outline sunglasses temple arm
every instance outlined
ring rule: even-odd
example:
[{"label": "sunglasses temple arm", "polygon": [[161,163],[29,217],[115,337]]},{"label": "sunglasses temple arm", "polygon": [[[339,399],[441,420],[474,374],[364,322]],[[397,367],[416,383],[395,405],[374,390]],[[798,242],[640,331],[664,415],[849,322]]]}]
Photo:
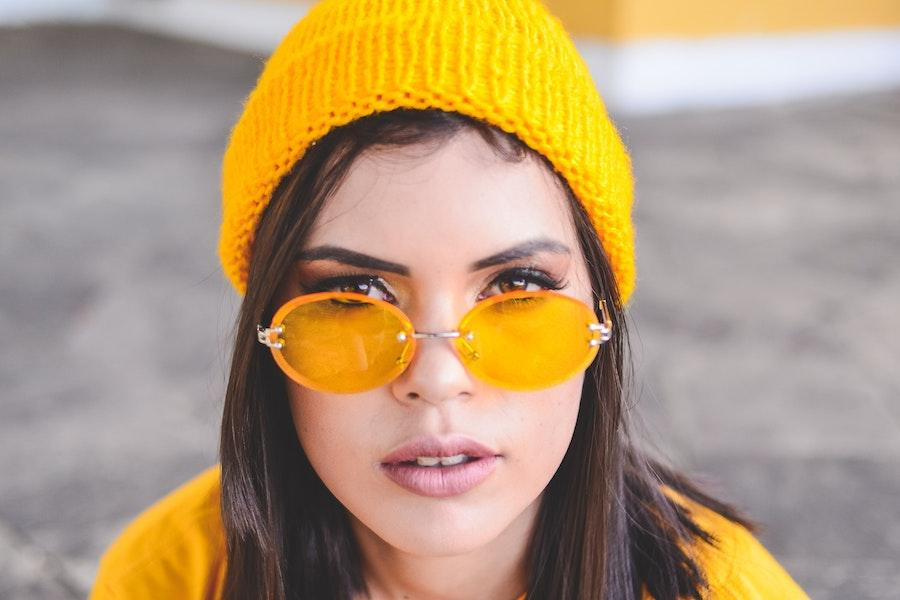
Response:
[{"label": "sunglasses temple arm", "polygon": [[283,342],[278,336],[284,332],[284,326],[279,326],[272,328],[265,328],[261,325],[257,325],[257,338],[258,342],[271,348],[280,349],[283,347]]},{"label": "sunglasses temple arm", "polygon": [[605,301],[601,299],[598,304],[603,318],[603,322],[599,324],[589,323],[589,329],[593,332],[599,332],[600,336],[599,338],[590,340],[590,345],[597,346],[611,339],[612,333],[612,322]]}]

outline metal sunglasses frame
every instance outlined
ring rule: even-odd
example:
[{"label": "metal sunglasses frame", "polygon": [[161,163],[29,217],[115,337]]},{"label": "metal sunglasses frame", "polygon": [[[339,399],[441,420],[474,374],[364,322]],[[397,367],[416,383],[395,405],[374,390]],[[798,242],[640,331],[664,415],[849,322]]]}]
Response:
[{"label": "metal sunglasses frame", "polygon": [[[330,388],[300,372],[281,353],[286,341],[281,336],[285,333],[284,319],[299,306],[325,300],[341,299],[375,306],[393,315],[398,321],[400,328],[396,335],[396,341],[400,344],[413,344],[400,352],[393,375],[386,374],[386,383],[404,371],[415,353],[417,339],[461,339],[453,345],[464,362],[481,359],[479,353],[468,342],[475,340],[473,331],[464,332],[459,329],[435,332],[416,332],[410,318],[397,306],[379,299],[351,292],[318,292],[298,296],[284,303],[274,314],[270,328],[257,324],[257,342],[270,348],[275,361],[290,378],[304,386],[319,390],[338,393],[350,393],[372,388],[368,387],[338,389]],[[612,338],[612,321],[605,301],[601,299],[597,304],[601,314],[602,322],[588,305],[575,298],[552,290],[526,291],[519,290],[492,296],[479,302],[463,315],[459,324],[466,323],[475,311],[483,310],[494,304],[519,298],[530,299],[543,297],[560,298],[568,302],[580,304],[591,317],[586,324],[589,334],[588,347],[595,348]],[[513,387],[507,382],[479,377],[492,384],[509,389],[539,389]],[[593,349],[584,358],[593,357]]]},{"label": "metal sunglasses frame", "polygon": [[[364,295],[350,292],[325,292],[298,296],[284,304],[276,313],[286,312],[285,307],[292,303],[299,305],[314,302],[328,298],[345,297],[352,299],[359,297],[361,301],[377,305],[384,302]],[[598,346],[612,338],[612,323],[605,300],[601,299],[596,303],[601,313],[602,323],[588,323],[588,331],[599,333],[599,337],[593,337],[589,341],[589,346]],[[466,319],[472,311],[487,308],[484,302],[497,303],[521,297],[534,298],[539,294],[576,300],[574,298],[550,291],[534,292],[525,292],[517,291],[498,295],[478,303],[461,318],[460,322]],[[268,347],[281,350],[285,343],[279,336],[284,333],[284,325],[274,325],[273,317],[273,325],[267,328],[257,324],[257,336],[258,342]],[[417,332],[413,330],[412,337],[416,339],[450,339],[462,336],[462,332],[458,330],[438,332]],[[407,340],[407,333],[402,331],[397,333],[397,342],[403,342]],[[400,309],[385,303],[399,311],[404,322],[411,323],[411,319]],[[472,340],[473,333],[469,331],[467,339]],[[313,296],[322,296],[313,300]],[[529,294],[520,296],[516,294]],[[498,299],[491,302],[494,297]]]}]

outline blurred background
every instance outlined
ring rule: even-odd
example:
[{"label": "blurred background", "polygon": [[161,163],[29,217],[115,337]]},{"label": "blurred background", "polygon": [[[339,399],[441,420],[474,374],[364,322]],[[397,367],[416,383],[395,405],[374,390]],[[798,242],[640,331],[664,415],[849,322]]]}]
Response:
[{"label": "blurred background", "polygon": [[[894,0],[752,1],[546,0],[574,35],[634,159],[639,282],[631,307],[638,383],[636,409],[647,422],[649,437],[672,461],[761,523],[760,539],[815,599],[889,599],[900,589],[900,330],[900,5]],[[102,551],[140,510],[216,460],[217,430],[238,298],[223,278],[215,254],[219,220],[219,164],[229,131],[270,50],[312,3],[252,0],[0,0],[0,495],[0,598],[75,599],[87,595]]]}]

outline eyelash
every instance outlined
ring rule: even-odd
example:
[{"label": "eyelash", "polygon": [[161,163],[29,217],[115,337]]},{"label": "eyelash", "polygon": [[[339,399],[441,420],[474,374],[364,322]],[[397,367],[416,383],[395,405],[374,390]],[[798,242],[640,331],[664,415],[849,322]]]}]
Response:
[{"label": "eyelash", "polygon": [[334,291],[334,288],[346,286],[358,286],[363,283],[371,287],[375,287],[381,291],[387,296],[393,297],[393,294],[385,287],[381,278],[373,275],[368,275],[348,272],[346,273],[339,273],[338,275],[318,280],[312,283],[304,288],[304,293],[314,293],[319,292]]},{"label": "eyelash", "polygon": [[560,290],[569,284],[564,280],[555,278],[545,271],[535,266],[528,266],[518,267],[505,270],[492,279],[489,286],[492,286],[503,281],[523,280],[527,286],[530,283],[534,283],[546,290]]},{"label": "eyelash", "polygon": [[[522,280],[527,284],[534,283],[547,290],[559,290],[564,288],[568,285],[567,281],[555,278],[545,271],[535,266],[527,266],[508,269],[500,273],[489,282],[488,287],[503,282]],[[305,293],[330,291],[334,288],[344,286],[359,286],[363,284],[377,289],[393,299],[393,294],[387,289],[382,278],[372,275],[347,272],[313,282],[304,288]]]}]

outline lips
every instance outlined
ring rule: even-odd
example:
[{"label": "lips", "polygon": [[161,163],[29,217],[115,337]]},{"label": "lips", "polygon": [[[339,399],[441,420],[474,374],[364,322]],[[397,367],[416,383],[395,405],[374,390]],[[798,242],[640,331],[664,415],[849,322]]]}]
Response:
[{"label": "lips", "polygon": [[479,442],[464,436],[455,436],[443,439],[429,436],[416,438],[404,444],[393,451],[382,460],[383,465],[397,464],[406,462],[415,461],[417,457],[437,457],[444,458],[462,454],[472,458],[485,458],[499,456],[498,452]]},{"label": "lips", "polygon": [[[470,438],[461,436],[442,439],[433,437],[416,438],[394,450],[383,459],[380,467],[386,476],[399,486],[417,495],[435,498],[443,498],[462,494],[471,490],[480,484],[492,474],[502,457],[498,452]],[[442,463],[424,467],[416,462],[417,457],[447,458],[456,457],[449,466]],[[467,458],[462,462],[457,462],[459,455],[463,455]]]}]

